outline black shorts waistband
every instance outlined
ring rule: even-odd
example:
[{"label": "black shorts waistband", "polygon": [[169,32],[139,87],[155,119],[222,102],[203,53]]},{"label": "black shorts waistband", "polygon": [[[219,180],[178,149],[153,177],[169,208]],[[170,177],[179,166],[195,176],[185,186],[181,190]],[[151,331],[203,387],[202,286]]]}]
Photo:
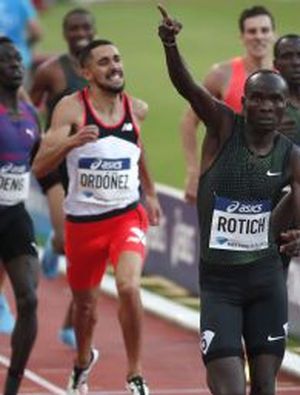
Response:
[{"label": "black shorts waistband", "polygon": [[88,215],[82,216],[66,215],[66,219],[71,222],[77,223],[92,222],[108,219],[125,213],[132,210],[136,209],[139,203],[138,201],[135,202],[129,205],[124,208],[118,209],[101,214],[95,215]]},{"label": "black shorts waistband", "polygon": [[275,254],[268,255],[247,263],[231,264],[219,264],[207,262],[200,258],[200,269],[201,273],[217,273],[221,274],[230,273],[237,273],[241,272],[245,275],[248,271],[252,271],[256,269],[256,268],[260,269],[262,267],[281,267],[282,265],[280,257],[278,253],[273,253]]}]

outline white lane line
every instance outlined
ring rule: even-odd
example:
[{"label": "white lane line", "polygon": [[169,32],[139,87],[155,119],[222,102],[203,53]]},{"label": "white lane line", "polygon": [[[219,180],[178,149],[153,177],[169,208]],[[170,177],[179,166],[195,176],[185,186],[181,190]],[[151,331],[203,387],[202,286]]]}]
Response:
[{"label": "white lane line", "polygon": [[[57,395],[65,395],[65,390],[56,386],[47,380],[36,374],[28,369],[26,369],[24,373],[25,377],[41,387],[47,390],[52,394]],[[3,366],[9,367],[9,364],[10,360],[6,357],[0,354],[0,364],[5,365]]]},{"label": "white lane line", "polygon": [[[25,377],[49,392],[54,395],[65,395],[65,389],[60,388],[28,369],[26,369],[24,373]],[[151,389],[151,394],[164,395],[174,395],[205,394],[209,394],[208,389],[204,388],[190,388],[188,389],[184,388],[182,389]],[[105,391],[89,392],[89,395],[124,395],[129,393],[125,391],[110,391]],[[9,367],[9,359],[6,357],[0,354],[0,364],[4,365],[5,367]],[[49,393],[40,393],[42,392],[34,393],[23,392],[19,395],[49,395]]]},{"label": "white lane line", "polygon": [[[202,394],[210,394],[209,390],[204,388],[195,388],[185,389],[187,388],[179,389],[152,389],[151,387],[151,394],[164,395],[180,395],[187,394],[185,395]],[[127,391],[100,391],[93,392],[95,391],[89,391],[89,395],[128,395]],[[36,395],[38,394],[33,394]]]},{"label": "white lane line", "polygon": [[[209,394],[208,389],[202,388],[197,389],[161,389],[151,390],[151,394],[164,395],[178,395],[187,394],[185,395],[194,394]],[[286,387],[282,386],[277,388],[277,392],[286,394],[291,393],[300,393],[300,386],[296,386]],[[101,391],[93,392],[89,391],[89,395],[128,395],[128,392],[122,391],[104,391],[106,392]],[[49,393],[40,392],[38,393],[33,393],[23,392],[19,395],[49,395]]]}]

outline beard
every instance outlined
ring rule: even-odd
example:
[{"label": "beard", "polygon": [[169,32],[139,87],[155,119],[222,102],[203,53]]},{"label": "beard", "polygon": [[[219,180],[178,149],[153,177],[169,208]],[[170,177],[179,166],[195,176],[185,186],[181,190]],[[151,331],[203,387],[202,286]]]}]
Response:
[{"label": "beard", "polygon": [[123,84],[119,86],[114,86],[98,83],[96,83],[97,87],[104,91],[108,93],[114,94],[118,94],[123,92],[125,88],[125,82],[123,82]]}]

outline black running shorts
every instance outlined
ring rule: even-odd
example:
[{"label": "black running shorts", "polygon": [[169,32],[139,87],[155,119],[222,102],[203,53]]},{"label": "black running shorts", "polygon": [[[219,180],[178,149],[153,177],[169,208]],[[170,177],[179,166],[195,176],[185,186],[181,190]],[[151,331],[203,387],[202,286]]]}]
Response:
[{"label": "black running shorts", "polygon": [[208,265],[201,262],[200,280],[201,294],[201,342],[203,359],[206,364],[211,360],[231,356],[238,356],[243,357],[242,337],[244,339],[245,347],[249,358],[262,354],[274,354],[279,357],[283,357],[287,332],[287,292],[282,263],[278,256],[273,256],[253,263],[233,266],[223,265]]},{"label": "black running shorts", "polygon": [[38,256],[34,233],[33,223],[23,204],[20,204],[3,209],[3,205],[0,212],[1,219],[0,224],[0,258],[5,262],[7,262],[14,258],[24,254],[37,257]]}]

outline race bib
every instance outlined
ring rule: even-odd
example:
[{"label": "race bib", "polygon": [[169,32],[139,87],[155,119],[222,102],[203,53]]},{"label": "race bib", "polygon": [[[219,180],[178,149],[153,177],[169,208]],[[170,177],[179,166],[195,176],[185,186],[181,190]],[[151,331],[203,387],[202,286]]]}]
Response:
[{"label": "race bib", "polygon": [[80,158],[78,165],[77,184],[78,198],[80,201],[98,203],[108,205],[127,199],[137,187],[137,165],[133,170],[130,158],[109,159],[97,158]]},{"label": "race bib", "polygon": [[251,201],[239,201],[221,197],[216,197],[215,200],[210,237],[209,247],[215,249],[239,251],[255,251],[265,249],[269,247],[269,223],[271,212],[271,203],[269,200]]},{"label": "race bib", "polygon": [[12,163],[8,163],[0,166],[0,205],[4,205],[11,206],[19,203],[25,201],[28,197],[29,193],[30,179],[30,174],[27,169],[25,165],[16,165]]}]

